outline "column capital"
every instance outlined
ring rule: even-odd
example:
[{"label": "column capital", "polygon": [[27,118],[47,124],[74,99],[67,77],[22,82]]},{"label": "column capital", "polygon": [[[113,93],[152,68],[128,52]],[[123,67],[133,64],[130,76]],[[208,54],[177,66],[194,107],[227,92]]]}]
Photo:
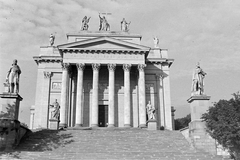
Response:
[{"label": "column capital", "polygon": [[144,71],[144,69],[146,66],[146,64],[138,64],[138,70],[140,71]]},{"label": "column capital", "polygon": [[50,72],[44,71],[44,78],[46,79],[50,79],[52,76],[52,72]]},{"label": "column capital", "polygon": [[85,63],[76,63],[76,64],[78,70],[82,70],[83,71],[85,67]]},{"label": "column capital", "polygon": [[132,65],[130,64],[123,64],[123,67],[124,71],[130,71]]},{"label": "column capital", "polygon": [[70,67],[70,63],[62,63],[62,69],[64,70],[68,70]]},{"label": "column capital", "polygon": [[156,74],[155,76],[157,80],[162,80],[164,77],[164,75],[162,74]]},{"label": "column capital", "polygon": [[92,65],[92,69],[98,71],[100,68],[100,63],[93,63]]},{"label": "column capital", "polygon": [[116,64],[108,64],[108,70],[111,71],[115,71],[116,67]]}]

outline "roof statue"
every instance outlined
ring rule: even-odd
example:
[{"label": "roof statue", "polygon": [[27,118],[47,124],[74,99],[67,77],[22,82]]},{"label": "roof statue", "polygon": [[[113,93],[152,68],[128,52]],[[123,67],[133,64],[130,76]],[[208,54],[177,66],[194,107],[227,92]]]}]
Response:
[{"label": "roof statue", "polygon": [[14,60],[13,61],[12,67],[9,70],[6,77],[6,81],[9,85],[9,89],[8,92],[10,93],[14,93],[18,94],[19,92],[19,80],[21,72],[21,70],[19,66],[17,65],[17,61],[16,59]]},{"label": "roof statue", "polygon": [[199,62],[196,65],[196,67],[193,74],[192,83],[191,95],[203,95],[204,93],[204,81],[203,81],[205,77],[206,73],[201,69]]},{"label": "roof statue", "polygon": [[156,36],[153,38],[154,44],[154,48],[159,48],[159,40]]},{"label": "roof statue", "polygon": [[109,31],[110,29],[110,25],[107,20],[105,16],[101,17],[99,12],[100,23],[99,30],[100,31]]},{"label": "roof statue", "polygon": [[49,39],[50,46],[53,46],[55,38],[56,37],[52,34],[50,34]]},{"label": "roof statue", "polygon": [[87,18],[87,16],[86,16],[82,19],[82,23],[81,30],[88,30],[89,26],[88,24],[89,22],[91,17]]},{"label": "roof statue", "polygon": [[121,22],[121,31],[123,31],[128,32],[129,30],[129,26],[131,22],[131,20],[128,24],[127,22],[124,17],[123,20]]}]

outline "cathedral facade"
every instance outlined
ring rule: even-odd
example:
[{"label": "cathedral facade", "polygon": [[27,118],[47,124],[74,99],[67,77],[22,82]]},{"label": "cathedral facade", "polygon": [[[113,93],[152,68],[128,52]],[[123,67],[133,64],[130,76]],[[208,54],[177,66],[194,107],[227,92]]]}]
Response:
[{"label": "cathedral facade", "polygon": [[[146,107],[149,103],[154,109],[153,114],[159,130],[161,126],[172,131],[172,121],[170,91],[169,74],[170,67],[174,60],[169,58],[167,50],[158,48],[158,42],[152,47],[141,45],[141,35],[120,31],[121,32],[101,31],[94,32],[86,31],[81,31],[77,33],[67,34],[67,43],[55,46],[46,46],[40,47],[40,55],[32,57],[38,66],[37,76],[35,104],[31,107],[31,113],[30,128],[34,129],[39,128],[51,128],[51,119],[54,119],[54,115],[59,111],[59,116],[55,117],[59,122],[59,127],[146,127],[149,119]],[[57,108],[53,109],[55,103],[59,104]]]}]

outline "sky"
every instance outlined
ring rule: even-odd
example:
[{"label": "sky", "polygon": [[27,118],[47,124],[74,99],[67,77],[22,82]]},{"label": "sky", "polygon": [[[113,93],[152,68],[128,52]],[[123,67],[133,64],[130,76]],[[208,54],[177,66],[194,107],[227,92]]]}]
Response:
[{"label": "sky", "polygon": [[170,0],[79,0],[43,0],[39,1],[27,0],[0,0],[0,92],[4,91],[3,84],[5,80],[7,72],[11,66],[13,59],[17,59],[22,71],[20,79],[20,90],[19,94],[24,98],[21,103],[19,121],[29,124],[30,114],[30,106],[35,104],[35,99],[37,72],[37,66],[32,57],[39,55],[40,47],[49,45],[49,36],[51,33],[56,34],[55,45],[63,44],[67,42],[66,33],[76,33],[80,30],[82,18],[86,15],[91,17],[89,24],[89,31],[98,31],[99,23],[98,13],[112,13],[106,18],[111,26],[111,31],[120,31],[120,23],[123,18],[131,22],[129,33],[141,34],[143,38],[141,44],[150,47],[154,47],[153,37],[157,36],[159,39],[159,45],[161,49],[168,49],[169,58],[173,58],[174,62],[170,69],[171,101],[176,110],[175,114],[177,119],[186,116],[190,111],[189,105],[186,100],[190,97],[191,91],[192,74],[197,62],[200,62],[200,66],[207,74],[204,80],[205,86],[205,93],[211,97],[210,105],[222,99],[230,99],[233,93],[239,92],[240,80],[240,38],[240,0],[234,0]]}]

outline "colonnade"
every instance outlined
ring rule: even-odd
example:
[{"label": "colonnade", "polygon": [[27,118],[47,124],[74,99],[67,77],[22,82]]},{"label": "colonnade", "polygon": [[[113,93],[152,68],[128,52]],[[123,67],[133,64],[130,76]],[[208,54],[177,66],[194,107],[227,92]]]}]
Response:
[{"label": "colonnade", "polygon": [[[69,95],[68,94],[69,72],[68,72],[70,65],[69,63],[62,63],[62,86],[61,90],[60,119],[60,127],[67,127],[68,111],[68,99]],[[138,95],[139,93],[139,127],[146,127],[146,110],[145,106],[146,102],[145,83],[145,75],[144,68],[147,66],[144,64],[138,64],[139,77],[138,82],[139,90]],[[131,97],[130,88],[130,72],[132,65],[130,64],[123,64],[124,76],[124,127],[131,127],[131,108],[130,95]],[[98,113],[99,105],[98,94],[99,74],[99,70],[102,64],[98,63],[92,64],[93,74],[92,102],[91,116],[91,127],[98,127]],[[75,127],[79,127],[83,126],[83,84],[83,77],[84,69],[86,64],[82,63],[76,64],[78,72],[77,85],[77,89],[76,117]],[[115,74],[116,64],[107,64],[109,72],[109,96],[108,102],[109,100],[108,119],[108,127],[114,127],[116,122],[114,121],[115,119]]]}]

